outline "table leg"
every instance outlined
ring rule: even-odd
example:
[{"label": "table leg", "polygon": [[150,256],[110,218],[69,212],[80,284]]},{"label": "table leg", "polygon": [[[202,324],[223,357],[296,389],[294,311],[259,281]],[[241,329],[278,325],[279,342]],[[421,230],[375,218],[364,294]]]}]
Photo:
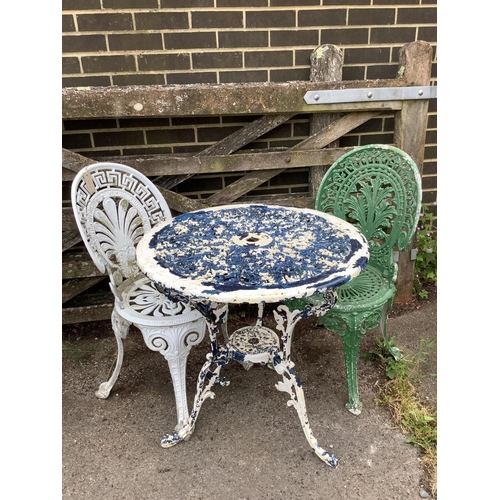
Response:
[{"label": "table leg", "polygon": [[283,381],[276,384],[276,388],[280,391],[287,392],[291,395],[291,399],[287,403],[288,406],[292,406],[296,409],[302,428],[307,440],[317,456],[329,466],[334,467],[338,466],[338,458],[333,454],[329,453],[319,445],[317,440],[314,436],[308,420],[304,395],[301,382],[297,374],[293,368],[294,364],[290,360],[285,362],[278,356],[275,366],[276,372],[283,376]]},{"label": "table leg", "polygon": [[314,436],[308,420],[305,401],[304,393],[301,382],[294,368],[294,364],[290,358],[291,338],[294,327],[301,318],[307,317],[312,314],[321,315],[325,313],[336,301],[336,294],[327,297],[326,302],[308,308],[302,311],[296,310],[290,311],[288,307],[284,305],[280,305],[274,313],[277,324],[277,329],[282,333],[283,347],[283,351],[275,353],[273,362],[276,372],[283,377],[283,380],[277,383],[275,387],[280,391],[289,393],[291,398],[287,403],[288,406],[292,406],[296,409],[302,428],[307,440],[318,457],[329,466],[334,467],[338,466],[338,458],[333,454],[329,453],[319,445],[317,440]]},{"label": "table leg", "polygon": [[230,383],[223,377],[219,376],[220,370],[229,363],[228,350],[226,346],[219,346],[217,339],[217,335],[219,331],[219,325],[226,321],[228,306],[223,304],[200,305],[199,309],[204,315],[207,320],[207,324],[210,337],[211,347],[211,351],[207,356],[207,360],[204,364],[199,374],[197,384],[197,391],[194,400],[193,408],[186,424],[180,428],[176,428],[176,432],[172,434],[167,434],[161,438],[160,443],[162,447],[167,448],[171,447],[184,440],[188,440],[194,431],[196,422],[203,402],[208,398],[214,399],[215,393],[211,390],[214,385],[226,386]]},{"label": "table leg", "polygon": [[[302,311],[297,310],[291,311],[284,305],[280,305],[274,313],[278,330],[282,333],[283,351],[272,349],[269,353],[269,358],[276,372],[284,378],[275,385],[278,390],[290,394],[291,398],[287,404],[295,408],[299,417],[306,438],[318,457],[329,466],[334,467],[338,466],[338,458],[321,447],[312,432],[307,415],[304,393],[300,379],[294,369],[294,363],[290,360],[291,341],[293,330],[298,321],[311,315],[321,316],[336,303],[336,293],[326,293],[324,298],[315,304],[310,304]],[[192,410],[188,422],[182,427],[172,434],[166,434],[161,440],[161,447],[168,448],[188,439],[194,431],[196,422],[203,402],[208,398],[214,399],[215,393],[211,390],[214,385],[226,386],[230,383],[220,376],[220,371],[232,359],[238,359],[227,345],[219,345],[217,339],[220,325],[226,320],[228,308],[227,304],[206,304],[198,304],[199,310],[203,313],[207,321],[211,345],[211,350],[198,376],[197,389]]]}]

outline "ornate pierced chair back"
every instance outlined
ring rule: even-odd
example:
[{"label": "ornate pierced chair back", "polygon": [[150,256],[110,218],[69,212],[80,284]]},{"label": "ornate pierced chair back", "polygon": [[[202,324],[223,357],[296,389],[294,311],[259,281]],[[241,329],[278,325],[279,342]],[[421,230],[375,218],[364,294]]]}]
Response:
[{"label": "ornate pierced chair back", "polygon": [[135,248],[143,234],[160,221],[171,219],[171,213],[161,193],[147,177],[125,165],[113,163],[98,163],[85,168],[78,172],[72,184],[72,204],[76,221],[88,251],[98,269],[109,274],[113,292],[125,279],[135,276],[139,271],[136,261]]},{"label": "ornate pierced chair back", "polygon": [[339,158],[330,168],[321,183],[316,200],[316,209],[339,217],[353,224],[365,235],[370,245],[370,265],[380,270],[386,278],[396,280],[397,266],[392,258],[395,247],[402,251],[408,247],[415,232],[419,216],[421,200],[421,181],[418,169],[411,157],[401,150],[391,146],[381,145],[369,145],[356,148]]}]

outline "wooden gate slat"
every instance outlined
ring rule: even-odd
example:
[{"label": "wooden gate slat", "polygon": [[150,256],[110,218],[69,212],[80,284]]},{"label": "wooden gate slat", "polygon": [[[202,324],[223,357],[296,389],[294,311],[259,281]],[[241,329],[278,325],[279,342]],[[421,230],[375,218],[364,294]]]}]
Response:
[{"label": "wooden gate slat", "polygon": [[149,177],[164,175],[164,172],[173,172],[173,175],[182,175],[182,171],[194,174],[222,174],[228,172],[246,172],[252,170],[268,170],[285,168],[301,168],[313,165],[330,165],[339,157],[352,148],[292,150],[281,148],[269,150],[250,150],[231,155],[223,155],[199,157],[166,154],[156,155],[119,157],[115,156],[101,157],[102,161],[118,162],[123,161],[129,166]]},{"label": "wooden gate slat", "polygon": [[93,164],[97,162],[72,151],[62,148],[62,167],[72,171],[76,173],[86,166]]},{"label": "wooden gate slat", "polygon": [[[229,186],[205,200],[194,200],[174,192],[170,188],[195,174],[180,174],[176,177],[160,176],[155,179],[155,183],[158,187],[172,210],[182,213],[220,204],[230,203],[286,170],[288,168],[280,168],[273,170],[262,170],[258,173],[253,170]],[[263,116],[194,156],[196,158],[215,155],[228,155],[288,120],[296,114],[290,113]],[[319,149],[324,147],[375,116],[381,113],[381,110],[351,113],[341,118],[336,122],[329,125],[319,132],[292,147],[288,151],[293,151],[309,149]],[[65,163],[71,166],[71,170],[77,171],[84,166],[95,162],[75,153],[64,151],[63,156]],[[127,157],[120,157],[119,160],[123,161]],[[254,164],[261,163],[256,160]]]},{"label": "wooden gate slat", "polygon": [[62,324],[71,324],[83,322],[94,321],[109,320],[114,306],[113,302],[108,302],[110,303],[95,305],[89,305],[77,307],[63,308],[62,311]]},{"label": "wooden gate slat", "polygon": [[[145,117],[178,116],[261,115],[288,113],[344,112],[360,109],[357,103],[308,104],[303,100],[307,91],[324,90],[395,87],[407,86],[403,79],[377,79],[375,80],[354,80],[335,82],[318,82],[300,81],[273,83],[218,84],[214,85],[196,84],[188,85],[92,87],[87,89],[62,88],[62,119],[70,119]],[[391,109],[394,105],[398,106],[399,102],[363,102],[363,109]],[[135,106],[138,102],[143,106],[139,112]]]},{"label": "wooden gate slat", "polygon": [[[159,188],[161,187],[165,190],[170,190],[184,181],[188,179],[195,174],[180,174],[178,175],[167,175],[152,179],[153,183]],[[130,167],[130,163],[127,163]]]},{"label": "wooden gate slat", "polygon": [[291,149],[309,149],[322,148],[358,127],[359,126],[380,114],[382,111],[369,111],[367,112],[361,112],[351,113],[342,117],[337,121],[327,126],[322,130],[304,140]]},{"label": "wooden gate slat", "polygon": [[96,284],[102,281],[108,277],[107,275],[103,276],[99,276],[87,278],[79,278],[71,280],[63,284],[62,289],[62,302],[63,304],[72,298],[78,295],[84,291],[90,288]]},{"label": "wooden gate slat", "polygon": [[78,228],[75,220],[73,211],[72,207],[63,207],[62,210],[62,230],[63,232],[71,230],[78,230]]},{"label": "wooden gate slat", "polygon": [[206,199],[207,203],[211,206],[226,204],[233,202],[242,196],[275,176],[286,169],[281,170],[268,170],[251,172],[234,182],[224,189]]},{"label": "wooden gate slat", "polygon": [[[323,130],[299,143],[289,149],[290,151],[304,149],[322,148],[380,113],[380,111],[372,112],[366,112],[352,113],[327,126]],[[274,170],[266,170],[258,172],[250,172],[229,186],[208,198],[207,201],[211,206],[223,203],[230,203],[267,181],[285,171],[286,168]]]},{"label": "wooden gate slat", "polygon": [[314,200],[309,193],[294,193],[292,194],[271,194],[247,196],[245,200],[246,203],[262,203],[270,205],[281,205],[289,207],[304,208],[314,208]]},{"label": "wooden gate slat", "polygon": [[208,207],[207,203],[203,200],[190,199],[190,198],[184,196],[169,190],[165,189],[161,186],[157,186],[160,191],[164,197],[170,209],[177,212],[183,213],[200,209]]},{"label": "wooden gate slat", "polygon": [[82,241],[82,239],[79,230],[71,230],[63,232],[62,237],[62,252],[66,252],[65,251],[81,241]]},{"label": "wooden gate slat", "polygon": [[[295,112],[275,115],[265,115],[257,119],[240,129],[200,152],[193,156],[198,157],[222,155],[229,155],[285,122],[295,115]],[[194,174],[185,174],[174,177],[166,178],[160,177],[154,180],[155,184],[166,189],[170,189],[191,177]],[[182,206],[182,203],[177,206]]]},{"label": "wooden gate slat", "polygon": [[284,113],[286,114],[269,115],[265,115],[255,120],[249,124],[204,150],[197,156],[219,155],[230,154],[234,152],[282,124],[295,116],[295,113]]},{"label": "wooden gate slat", "polygon": [[107,274],[99,272],[88,253],[83,253],[76,255],[72,255],[67,253],[62,255],[62,279],[70,279],[99,276],[107,276]]}]

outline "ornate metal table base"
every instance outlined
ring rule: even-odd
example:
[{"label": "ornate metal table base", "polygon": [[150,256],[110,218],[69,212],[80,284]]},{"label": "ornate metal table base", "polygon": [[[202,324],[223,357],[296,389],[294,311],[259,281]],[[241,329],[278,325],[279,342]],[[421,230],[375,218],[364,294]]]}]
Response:
[{"label": "ornate metal table base", "polygon": [[[288,405],[295,407],[307,440],[320,459],[333,468],[337,465],[338,459],[320,447],[309,425],[302,386],[290,357],[292,333],[297,322],[311,315],[322,316],[337,302],[335,289],[355,278],[367,266],[369,255],[368,243],[360,231],[346,221],[328,214],[309,209],[257,204],[234,204],[187,212],[164,224],[160,223],[143,236],[137,248],[137,261],[142,272],[168,296],[186,303],[190,301],[206,319],[210,336],[211,349],[200,372],[193,408],[186,424],[176,427],[176,432],[163,436],[161,446],[168,447],[188,438],[193,432],[202,405],[206,399],[214,397],[213,385],[228,385],[220,371],[233,359],[247,369],[257,363],[267,365],[282,377],[276,385],[277,390],[290,394]],[[228,308],[227,304],[260,304],[259,317],[256,326],[241,329],[228,338],[226,324]],[[262,316],[264,304],[281,304],[285,301],[288,305],[278,305],[274,313],[277,329],[281,334],[281,339],[271,330],[263,326]],[[221,329],[225,341],[220,344],[216,341]],[[306,298],[307,304],[290,305]]]},{"label": "ornate metal table base", "polygon": [[338,466],[338,458],[321,447],[313,434],[307,415],[303,387],[290,358],[291,338],[294,328],[298,321],[311,315],[322,316],[336,303],[336,292],[330,292],[323,295],[324,300],[315,305],[310,304],[302,311],[297,310],[291,311],[284,305],[279,305],[274,312],[276,327],[281,333],[283,349],[280,351],[280,339],[274,331],[262,325],[262,303],[259,310],[259,319],[256,325],[242,328],[233,333],[225,345],[220,346],[217,341],[218,327],[226,321],[228,306],[214,303],[200,305],[200,309],[207,319],[211,343],[211,350],[199,374],[193,408],[188,423],[172,434],[165,435],[161,440],[161,447],[168,448],[192,436],[202,403],[209,397],[213,399],[216,395],[212,390],[214,385],[226,386],[230,383],[220,376],[221,369],[227,365],[230,360],[237,360],[247,369],[254,364],[269,365],[283,378],[275,385],[278,390],[289,394],[291,398],[286,404],[295,408],[307,440],[318,457],[329,466],[334,467]]}]

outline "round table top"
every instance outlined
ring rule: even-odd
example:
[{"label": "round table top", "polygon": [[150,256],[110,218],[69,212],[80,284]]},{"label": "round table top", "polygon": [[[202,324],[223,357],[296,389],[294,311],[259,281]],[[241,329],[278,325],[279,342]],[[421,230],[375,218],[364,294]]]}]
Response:
[{"label": "round table top", "polygon": [[209,208],[183,214],[156,226],[144,235],[137,248],[137,263],[146,276],[166,289],[187,296],[193,300],[207,300],[223,303],[244,303],[277,302],[287,299],[311,296],[326,289],[342,285],[358,275],[366,266],[369,256],[368,243],[360,231],[342,219],[315,210],[260,204],[238,204]]}]

